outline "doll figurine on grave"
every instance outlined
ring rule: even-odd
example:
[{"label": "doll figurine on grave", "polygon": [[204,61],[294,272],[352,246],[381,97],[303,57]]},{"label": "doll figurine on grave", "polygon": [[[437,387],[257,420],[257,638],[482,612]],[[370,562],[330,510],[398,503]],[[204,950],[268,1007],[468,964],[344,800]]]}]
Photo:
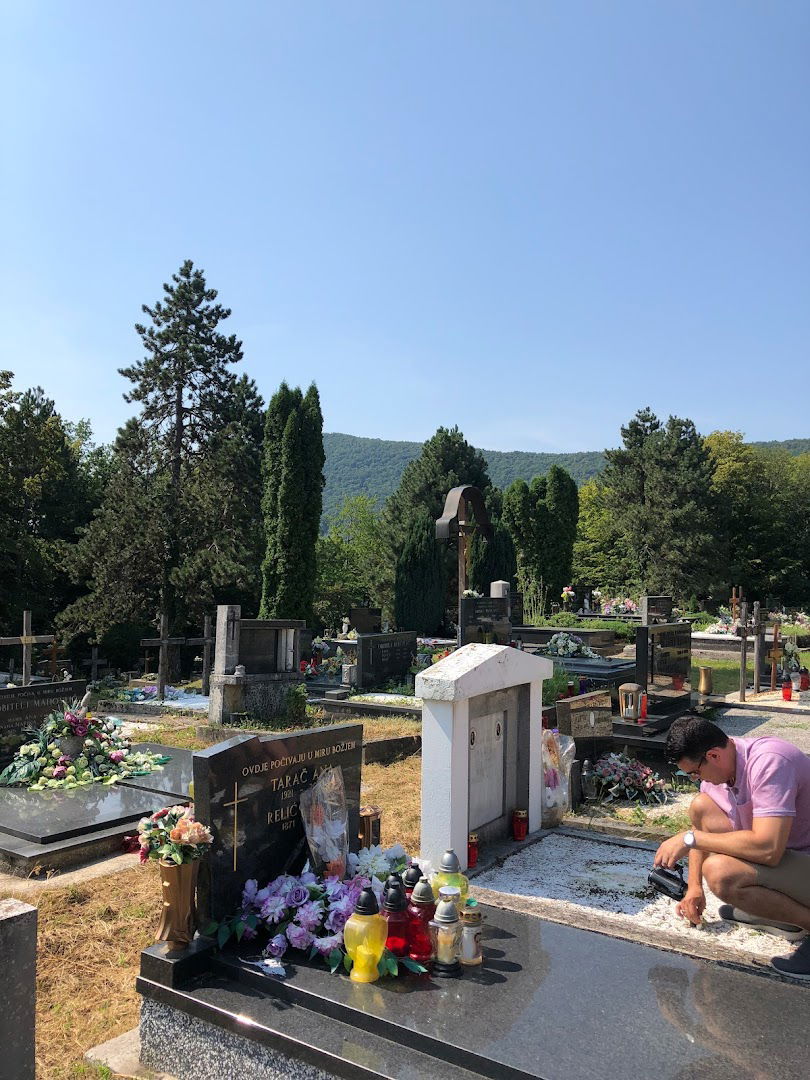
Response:
[{"label": "doll figurine on grave", "polygon": [[300,810],[315,871],[326,877],[333,876],[343,879],[345,875],[348,850],[348,817],[342,771],[339,766],[325,770],[313,787],[300,795]]}]

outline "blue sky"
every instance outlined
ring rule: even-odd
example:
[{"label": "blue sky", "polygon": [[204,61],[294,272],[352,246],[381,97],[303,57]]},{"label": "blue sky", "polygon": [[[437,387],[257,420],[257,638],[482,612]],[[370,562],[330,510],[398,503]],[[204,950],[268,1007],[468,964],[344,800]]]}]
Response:
[{"label": "blue sky", "polygon": [[234,313],[226,327],[244,340],[244,366],[268,398],[281,380],[320,386],[327,430],[394,439],[427,439],[439,424],[458,424],[472,443],[490,449],[578,450],[616,445],[619,426],[640,406],[691,417],[702,431],[737,428],[753,439],[807,437],[810,426],[789,386],[806,378],[810,315],[810,6],[804,0],[683,2],[493,2],[193,3],[23,0],[3,3],[0,88],[3,104],[0,366],[15,370],[19,387],[40,383],[70,420],[86,415],[104,440],[130,412],[117,369],[140,356],[133,324],[184,259],[192,258]]}]

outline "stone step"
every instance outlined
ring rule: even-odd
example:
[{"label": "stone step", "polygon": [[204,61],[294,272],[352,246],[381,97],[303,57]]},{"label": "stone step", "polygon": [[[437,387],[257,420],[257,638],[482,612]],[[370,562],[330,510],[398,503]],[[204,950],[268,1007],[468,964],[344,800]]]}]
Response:
[{"label": "stone step", "polygon": [[474,1072],[366,1030],[360,1025],[267,994],[247,993],[244,984],[226,983],[222,979],[198,980],[192,995],[140,978],[136,987],[144,998],[141,1017],[141,1060],[145,1066],[168,1071],[179,1080],[205,1080],[209,1077],[240,1076],[256,1078],[268,1075],[313,1078],[301,1069],[307,1065],[322,1071],[325,1077],[339,1076],[355,1080],[475,1080],[486,1073]]}]

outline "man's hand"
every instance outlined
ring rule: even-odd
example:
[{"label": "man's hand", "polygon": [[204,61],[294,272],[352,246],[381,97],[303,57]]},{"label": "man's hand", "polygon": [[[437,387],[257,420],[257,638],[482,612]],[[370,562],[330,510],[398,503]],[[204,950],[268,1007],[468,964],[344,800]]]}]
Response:
[{"label": "man's hand", "polygon": [[694,926],[698,926],[701,922],[701,918],[706,906],[706,901],[705,894],[702,887],[693,888],[689,887],[683,899],[676,906],[676,913],[680,916],[685,918]]},{"label": "man's hand", "polygon": [[679,833],[662,843],[657,850],[654,861],[655,867],[660,865],[671,868],[688,855],[689,849],[683,842],[684,833]]}]

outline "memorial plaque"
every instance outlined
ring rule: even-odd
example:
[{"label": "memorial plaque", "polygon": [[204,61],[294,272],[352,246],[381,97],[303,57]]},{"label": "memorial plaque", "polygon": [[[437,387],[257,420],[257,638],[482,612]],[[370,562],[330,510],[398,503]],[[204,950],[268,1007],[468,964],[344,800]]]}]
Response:
[{"label": "memorial plaque", "polygon": [[82,698],[86,692],[87,684],[83,679],[60,682],[37,683],[23,687],[11,687],[0,689],[0,770],[11,761],[18,747],[25,741],[24,732],[30,729],[36,729],[49,713],[60,708],[63,702],[71,703]]},{"label": "memorial plaque", "polygon": [[411,667],[415,664],[417,648],[417,633],[412,631],[370,635],[359,635],[357,639],[357,685],[359,689],[377,686],[384,681],[391,678],[401,678],[409,674]]},{"label": "memorial plaque", "polygon": [[359,825],[362,725],[343,725],[265,737],[243,735],[194,754],[193,764],[196,817],[212,828],[214,839],[209,857],[201,868],[199,901],[204,916],[219,920],[237,911],[245,881],[254,877],[261,886],[283,873],[299,873],[310,856],[299,808],[300,795],[310,789],[328,769],[340,770],[345,794],[350,850],[356,849]]}]

